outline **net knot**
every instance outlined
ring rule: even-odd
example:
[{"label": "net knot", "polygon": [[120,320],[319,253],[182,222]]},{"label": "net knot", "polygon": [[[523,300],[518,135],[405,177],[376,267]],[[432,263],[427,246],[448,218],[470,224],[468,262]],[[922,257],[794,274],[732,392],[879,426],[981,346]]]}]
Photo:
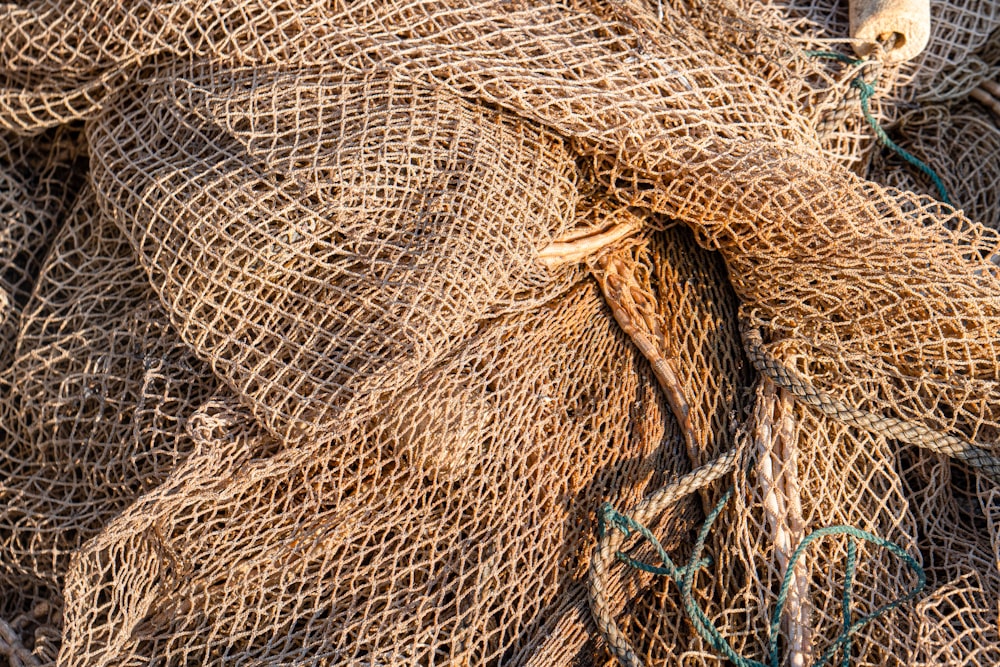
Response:
[{"label": "net knot", "polygon": [[859,75],[850,82],[851,87],[858,90],[860,94],[860,98],[865,101],[870,100],[875,93],[875,89],[874,85],[864,80],[862,76]]},{"label": "net knot", "polygon": [[600,507],[598,513],[598,532],[600,539],[605,536],[609,527],[618,530],[624,534],[626,538],[631,537],[631,526],[634,522],[628,517],[618,512],[609,502],[605,502]]}]

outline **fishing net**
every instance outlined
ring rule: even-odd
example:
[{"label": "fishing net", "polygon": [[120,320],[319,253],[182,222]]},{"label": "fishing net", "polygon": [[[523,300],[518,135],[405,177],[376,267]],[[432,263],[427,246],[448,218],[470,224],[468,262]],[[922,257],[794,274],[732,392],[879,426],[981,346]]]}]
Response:
[{"label": "fishing net", "polygon": [[[43,625],[58,619],[58,603],[71,554],[143,493],[157,486],[192,447],[183,431],[184,419],[211,393],[216,382],[206,366],[166,330],[166,318],[120,231],[100,217],[92,190],[81,195],[54,243],[21,318],[13,359],[3,378],[8,390],[0,406],[4,430],[0,466],[4,480],[0,495],[4,507],[0,533],[0,573],[5,605],[16,605],[19,588],[31,590],[50,601]],[[35,607],[30,597],[19,602]]]},{"label": "fishing net", "polygon": [[0,241],[0,369],[8,365],[17,329],[19,315],[31,292],[33,282],[54,234],[71,201],[79,176],[74,176],[73,166],[79,151],[78,131],[61,128],[31,139],[10,135],[0,135],[0,222],[2,226]]},{"label": "fishing net", "polygon": [[[908,64],[855,56],[847,39],[846,7],[834,2],[411,0],[241,2],[188,0],[129,3],[43,0],[0,8],[0,126],[45,155],[28,170],[64,187],[12,189],[11,205],[52,210],[27,222],[29,256],[12,282],[4,380],[0,571],[5,587],[0,651],[14,663],[113,664],[526,664],[786,662],[795,666],[829,658],[865,665],[990,661],[1000,587],[998,560],[1000,257],[990,113],[964,99],[995,75],[999,10],[990,2],[935,3],[930,45]],[[61,147],[82,120],[88,161]],[[73,175],[89,183],[66,217]]]},{"label": "fishing net", "polygon": [[[950,105],[927,105],[905,115],[895,127],[893,133],[894,140],[904,149],[926,162],[933,164],[951,197],[958,202],[970,217],[993,229],[1000,229],[1000,128],[995,117],[981,105],[971,101],[964,101]],[[928,177],[890,152],[878,156],[873,162],[870,175],[872,180],[899,188],[930,195],[934,194],[934,187]]]},{"label": "fishing net", "polygon": [[[423,374],[414,389],[390,397],[363,428],[347,436],[289,448],[259,431],[247,412],[211,404],[189,421],[196,453],[156,490],[143,498],[84,547],[68,576],[63,658],[67,664],[115,664],[155,658],[166,662],[244,660],[273,664],[302,661],[384,664],[474,664],[521,659],[543,635],[539,627],[584,594],[578,583],[589,556],[592,511],[607,493],[633,502],[649,483],[662,484],[662,471],[687,468],[679,434],[657,397],[650,369],[609,319],[594,285],[582,285],[547,306],[488,322],[451,358]],[[459,412],[489,415],[471,424]]]},{"label": "fishing net", "polygon": [[445,354],[483,318],[538,305],[565,290],[579,270],[548,271],[537,259],[537,250],[574,226],[578,197],[575,161],[559,139],[530,125],[380,73],[352,77],[323,71],[270,72],[199,67],[132,90],[89,127],[95,185],[114,220],[126,231],[183,338],[254,407],[255,413],[279,438],[330,429],[342,410],[368,397],[403,386]]},{"label": "fishing net", "polygon": [[[700,358],[698,366],[716,377],[729,375],[726,391],[711,392],[712,381],[697,377],[682,390],[700,410],[691,411],[695,434],[716,433],[709,459],[735,446],[745,450],[753,463],[736,478],[734,498],[723,505],[711,546],[715,561],[709,570],[726,576],[705,576],[697,589],[710,619],[738,655],[766,655],[769,649],[768,626],[793,551],[806,535],[821,527],[845,524],[882,536],[913,549],[917,532],[894,462],[893,450],[886,439],[856,432],[796,404],[789,393],[765,381],[752,396],[731,389],[749,385],[726,356],[739,356],[740,343],[735,300],[716,287],[712,304],[716,317],[710,319],[688,310],[682,321],[701,321],[703,329],[714,330],[715,358]],[[830,538],[797,563],[783,622],[787,641],[780,664],[809,664],[842,633],[841,597],[850,540]],[[685,618],[672,585],[666,582],[626,612],[621,631],[643,649],[643,663],[718,664],[718,650],[702,637],[689,637],[688,646],[676,638],[687,634],[667,626],[668,620]],[[862,617],[906,594],[912,583],[904,563],[875,550],[860,549],[856,557],[864,564],[853,580],[852,611]],[[686,299],[675,296],[678,276],[671,269],[670,248],[654,244],[646,255],[631,253],[615,258],[624,279],[656,298],[656,309],[667,320]],[[854,643],[855,664],[904,664],[912,641],[898,616],[868,626],[864,637]],[[751,406],[744,430],[738,433],[729,425],[716,423],[711,431],[701,411],[712,405],[738,416]],[[708,508],[718,501],[718,492],[706,498]],[[650,266],[658,268],[652,281],[646,277]],[[686,357],[667,350],[666,357]]]}]

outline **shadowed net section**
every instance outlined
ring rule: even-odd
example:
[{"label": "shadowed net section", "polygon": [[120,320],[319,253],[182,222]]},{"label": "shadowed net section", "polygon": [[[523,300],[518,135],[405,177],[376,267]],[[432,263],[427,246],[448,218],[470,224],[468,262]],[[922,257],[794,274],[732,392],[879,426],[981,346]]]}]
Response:
[{"label": "shadowed net section", "polygon": [[185,418],[214,391],[215,379],[168,327],[166,318],[120,231],[99,214],[93,193],[85,189],[57,238],[23,314],[14,359],[2,378],[10,389],[0,401],[0,417],[5,429],[0,453],[0,581],[4,603],[25,592],[38,591],[24,600],[24,612],[35,608],[41,597],[57,619],[64,576],[73,551],[95,535],[137,497],[160,484],[192,447],[182,431]]},{"label": "shadowed net section", "polygon": [[[737,655],[767,661],[770,619],[779,601],[779,588],[796,546],[813,530],[843,523],[885,537],[913,551],[918,531],[899,478],[894,471],[894,452],[888,443],[819,416],[767,381],[757,392],[753,414],[740,437],[753,468],[737,477],[735,497],[727,504],[709,536],[713,561],[695,578],[695,597]],[[749,380],[742,371],[736,301],[718,279],[721,267],[712,255],[679,243],[663,242],[681,230],[667,230],[646,247],[616,253],[619,275],[656,302],[652,313],[640,308],[629,315],[654,322],[651,328],[697,321],[699,334],[662,335],[666,356],[678,364],[696,433],[710,441],[699,444],[709,460],[734,447],[733,430],[743,414]],[[813,664],[843,630],[842,602],[848,541],[828,537],[798,560],[782,618],[781,664]],[[643,664],[723,664],[718,649],[694,634],[682,606],[677,582],[665,578],[628,606],[620,621],[622,631],[634,644]],[[904,562],[885,550],[859,548],[857,571],[852,580],[851,612],[858,619],[907,594],[914,582]],[[907,618],[913,605],[870,624],[854,642],[851,665],[905,664],[912,642]],[[667,550],[677,562],[686,561],[694,536],[649,525],[666,543],[686,545]],[[706,514],[716,502],[729,477],[704,496]],[[649,562],[659,562],[650,548],[630,549],[628,556]],[[635,577],[626,567],[614,576]],[[602,261],[605,270],[616,262]]]},{"label": "shadowed net section", "polygon": [[995,484],[983,476],[971,474],[945,457],[907,448],[899,454],[899,466],[918,525],[919,545],[932,592],[916,608],[919,626],[912,664],[989,663],[997,654],[997,614],[1000,609],[1000,572],[998,568],[998,520],[1000,516],[997,501],[1000,497]]},{"label": "shadowed net section", "polygon": [[[678,388],[687,403],[694,437],[687,443],[692,461],[700,465],[733,448],[736,425],[744,419],[750,397],[748,391],[752,381],[749,366],[743,357],[737,321],[737,300],[728,285],[725,267],[718,255],[697,247],[690,231],[680,225],[653,235],[646,243],[614,252],[595,269],[596,275],[607,281],[609,275],[619,276],[634,288],[643,291],[651,303],[642,318],[651,321],[656,343],[665,358],[675,364],[681,384]],[[646,664],[681,663],[700,653],[707,659],[711,654],[691,631],[677,598],[675,585],[666,580],[658,580],[642,586],[621,617],[623,631],[636,643]],[[661,521],[652,526],[670,552],[687,556],[695,534]],[[718,499],[718,493],[702,493],[703,514],[708,512]],[[634,572],[628,572],[624,580],[644,581]]]},{"label": "shadowed net section", "polygon": [[[644,328],[647,341],[667,363],[674,365],[680,383],[673,388],[688,407],[686,420],[693,430],[684,436],[684,446],[691,461],[700,462],[732,447],[731,434],[742,414],[743,397],[750,380],[740,349],[735,297],[725,283],[725,269],[717,256],[698,247],[688,230],[676,224],[645,238],[640,238],[593,260],[590,267],[610,301],[620,327],[625,317],[635,320],[625,329]],[[631,572],[616,582],[618,598],[611,603],[626,613],[622,616],[636,624],[647,623],[642,641],[669,645],[669,655],[677,656],[694,640],[680,615],[661,614],[658,604],[654,610],[649,596],[662,596],[664,587],[641,572]],[[610,656],[594,647],[589,618],[575,610],[559,618],[527,665],[559,665],[600,664]],[[678,514],[700,516],[698,498],[690,497],[663,515],[654,527],[665,534],[664,543],[671,549],[684,550],[693,538],[688,524],[677,522]],[[629,625],[627,632],[638,635],[640,631]],[[656,225],[668,222],[655,220],[647,224]],[[643,615],[652,610],[649,620]],[[625,298],[615,297],[627,291]],[[632,297],[639,301],[630,306]]]},{"label": "shadowed net section", "polygon": [[1000,635],[997,622],[997,582],[984,583],[978,570],[973,570],[943,587],[918,605],[920,621],[917,649],[914,659],[910,664],[920,667],[947,664],[992,664],[1000,659]]},{"label": "shadowed net section", "polygon": [[[926,105],[917,111],[904,115],[892,133],[895,141],[907,151],[933,166],[944,183],[955,206],[961,209],[970,217],[993,229],[1000,229],[1000,123],[1000,119],[970,99],[948,105]],[[873,181],[901,189],[929,195],[935,194],[935,188],[927,177],[892,154],[882,154],[873,161],[869,177]]]},{"label": "shadowed net section", "polygon": [[574,225],[577,199],[576,164],[559,139],[529,124],[380,73],[357,77],[322,71],[278,72],[216,70],[208,65],[134,91],[97,120],[90,130],[96,187],[109,214],[125,229],[179,332],[254,409],[272,432],[284,437],[325,429],[346,404],[399,388],[444,355],[483,318],[535,306],[565,290],[580,273],[571,267],[552,273],[537,261],[537,251]]},{"label": "shadowed net section", "polygon": [[20,313],[31,294],[32,286],[52,239],[69,207],[82,176],[78,158],[80,151],[79,132],[62,128],[34,138],[27,138],[10,135],[0,135],[0,368],[4,368],[10,361]]},{"label": "shadowed net section", "polygon": [[[631,501],[662,480],[660,471],[686,468],[683,445],[672,419],[664,413],[648,366],[614,327],[593,285],[583,285],[548,306],[486,323],[458,353],[421,375],[419,404],[409,392],[395,393],[346,441],[337,438],[285,448],[260,432],[245,413],[211,403],[189,422],[197,452],[158,488],[138,501],[81,552],[67,581],[66,631],[61,660],[66,664],[115,664],[151,658],[168,665],[190,661],[339,662],[377,664],[472,664],[522,660],[544,636],[538,630],[583,594],[578,582],[588,559],[593,510],[605,496]],[[458,412],[492,415],[488,429],[448,429]]]}]

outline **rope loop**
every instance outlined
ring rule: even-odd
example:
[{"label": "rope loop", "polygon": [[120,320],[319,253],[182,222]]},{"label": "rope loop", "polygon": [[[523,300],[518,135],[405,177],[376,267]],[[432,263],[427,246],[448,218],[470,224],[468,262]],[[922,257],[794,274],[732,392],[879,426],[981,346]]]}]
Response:
[{"label": "rope loop", "polygon": [[[722,635],[695,598],[693,591],[696,574],[712,562],[702,555],[711,528],[734,493],[733,486],[728,489],[703,522],[687,565],[677,567],[657,538],[642,522],[684,496],[705,486],[734,468],[735,458],[730,454],[689,474],[646,498],[631,514],[620,513],[607,502],[602,505],[598,514],[599,542],[593,556],[588,581],[592,613],[605,642],[624,667],[641,667],[642,662],[617,625],[608,607],[608,565],[613,558],[643,572],[669,577],[680,590],[684,613],[702,639],[718,653],[738,667],[778,667],[780,626],[791,587],[795,566],[812,543],[829,536],[848,536],[842,603],[843,626],[840,634],[811,666],[823,667],[843,648],[841,667],[849,667],[853,637],[865,626],[916,597],[926,585],[926,575],[920,564],[898,544],[853,526],[839,525],[817,529],[801,540],[790,557],[777,597],[770,625],[767,662],[762,662],[739,655]],[[852,605],[857,564],[857,543],[859,539],[886,550],[904,562],[916,574],[916,584],[906,594],[853,621]],[[653,546],[663,566],[655,566],[633,559],[617,549],[624,539],[636,534]],[[691,486],[695,479],[701,486]]]}]

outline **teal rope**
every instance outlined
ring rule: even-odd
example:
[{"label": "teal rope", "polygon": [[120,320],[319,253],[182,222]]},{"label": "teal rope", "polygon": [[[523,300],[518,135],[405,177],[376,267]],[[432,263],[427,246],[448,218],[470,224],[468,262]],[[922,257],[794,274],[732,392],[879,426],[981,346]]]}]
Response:
[{"label": "teal rope", "polygon": [[606,525],[611,524],[622,532],[626,537],[630,537],[633,531],[641,536],[653,545],[665,567],[655,566],[632,558],[621,552],[616,553],[617,559],[627,565],[636,569],[660,576],[665,576],[679,580],[686,575],[688,569],[692,566],[697,570],[711,565],[713,561],[709,558],[699,560],[688,566],[677,567],[659,542],[648,529],[631,518],[614,511],[610,503],[603,503],[599,515],[599,534],[602,538],[606,531]]},{"label": "teal rope", "polygon": [[[860,102],[863,115],[880,143],[894,152],[905,161],[929,177],[939,194],[941,202],[952,205],[944,183],[933,169],[897,144],[890,138],[871,113],[870,108],[870,101],[875,92],[874,82],[870,83],[865,81],[862,74],[858,74],[851,82],[851,87],[859,91]],[[825,51],[805,51],[806,56],[817,58],[831,59],[853,66],[862,66],[866,61],[852,58],[835,52]]]},{"label": "teal rope", "polygon": [[[619,529],[628,537],[634,531],[650,543],[663,563],[662,567],[651,565],[631,558],[620,552],[616,554],[619,559],[637,569],[668,577],[677,584],[681,592],[683,609],[697,632],[715,650],[738,667],[778,667],[780,624],[789,593],[795,566],[812,543],[829,535],[847,535],[849,539],[842,604],[844,623],[841,633],[811,667],[824,667],[839,649],[843,648],[842,667],[849,667],[853,636],[869,623],[915,598],[926,586],[926,575],[919,563],[897,544],[857,528],[842,525],[820,528],[803,538],[792,554],[779,590],[769,630],[768,662],[764,663],[740,656],[721,634],[695,599],[693,593],[695,574],[709,562],[702,555],[710,529],[735,491],[731,487],[708,515],[700,530],[688,564],[679,567],[675,564],[657,539],[648,529],[629,517],[618,512],[608,503],[602,504],[598,516],[598,531],[603,536],[608,527]],[[857,538],[885,549],[902,560],[917,575],[917,583],[908,593],[856,621],[852,621],[853,584],[857,565]]]},{"label": "teal rope", "polygon": [[[847,560],[845,568],[845,574],[844,593],[842,607],[844,623],[843,627],[845,633],[850,629],[852,616],[850,605],[850,597],[852,593],[854,577],[857,560],[857,545],[856,540],[852,537],[848,537],[848,549]],[[844,644],[841,667],[849,667],[852,648],[852,644],[848,642]]]}]

